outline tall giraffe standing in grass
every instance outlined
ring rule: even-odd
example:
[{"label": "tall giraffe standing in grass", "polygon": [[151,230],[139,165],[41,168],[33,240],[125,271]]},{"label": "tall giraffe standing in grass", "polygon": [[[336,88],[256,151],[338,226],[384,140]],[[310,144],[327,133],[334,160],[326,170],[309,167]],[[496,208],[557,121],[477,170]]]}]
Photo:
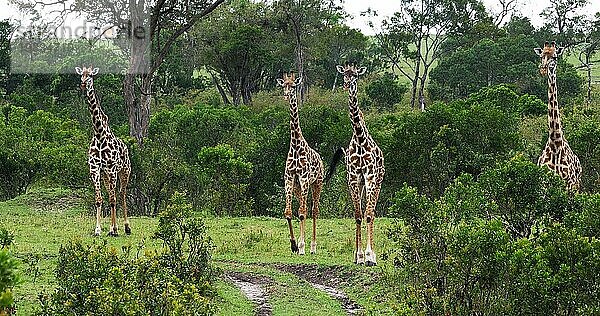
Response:
[{"label": "tall giraffe standing in grass", "polygon": [[[358,107],[357,92],[357,81],[359,76],[365,73],[366,67],[358,68],[354,65],[337,66],[337,71],[345,76],[343,85],[349,94],[348,108],[353,130],[353,134],[349,145],[347,149],[340,148],[335,154],[326,178],[326,183],[335,171],[335,167],[343,154],[345,158],[349,191],[354,205],[356,226],[355,251],[355,263],[370,266],[376,265],[376,256],[373,244],[373,235],[375,215],[375,209],[385,172],[383,153],[368,132],[362,112]],[[367,243],[365,252],[363,254],[361,235],[363,218],[366,222]],[[361,207],[361,201],[364,194],[366,199],[365,212],[363,213]]]},{"label": "tall giraffe standing in grass", "polygon": [[[290,112],[290,129],[291,133],[290,146],[286,162],[284,178],[285,186],[285,201],[286,203],[284,215],[288,223],[290,237],[291,249],[293,253],[305,254],[305,221],[307,217],[307,201],[309,188],[312,189],[312,209],[313,225],[312,240],[310,248],[311,255],[316,253],[316,222],[319,211],[319,201],[323,183],[324,167],[320,155],[310,147],[308,143],[303,137],[299,122],[296,87],[301,84],[301,77],[296,78],[293,73],[289,76],[285,73],[282,79],[277,79],[278,84],[283,87],[285,99],[289,102]],[[295,194],[299,202],[300,235],[297,244],[294,236],[292,222],[292,194]]]},{"label": "tall giraffe standing in grass", "polygon": [[578,190],[580,185],[580,181],[582,169],[579,159],[571,149],[563,133],[557,97],[557,85],[556,78],[557,58],[563,53],[564,47],[557,47],[554,41],[551,43],[546,42],[543,48],[535,48],[534,51],[541,57],[540,71],[541,75],[548,77],[548,125],[549,131],[547,143],[543,151],[538,160],[538,165],[545,165],[559,175],[566,183],[568,189]]},{"label": "tall giraffe standing in grass", "polygon": [[98,72],[99,68],[85,67],[81,68],[77,67],[75,72],[81,76],[81,89],[85,91],[92,120],[93,134],[88,153],[88,162],[91,179],[93,183],[95,191],[96,225],[94,233],[97,236],[101,234],[101,214],[103,198],[102,198],[100,178],[103,178],[109,197],[109,201],[111,212],[111,226],[108,235],[117,237],[118,233],[116,219],[116,192],[117,180],[120,180],[120,195],[124,216],[124,226],[126,234],[130,234],[131,230],[127,214],[126,195],[126,190],[131,170],[129,155],[127,146],[111,132],[108,122],[108,118],[101,108],[93,83],[93,78]]}]

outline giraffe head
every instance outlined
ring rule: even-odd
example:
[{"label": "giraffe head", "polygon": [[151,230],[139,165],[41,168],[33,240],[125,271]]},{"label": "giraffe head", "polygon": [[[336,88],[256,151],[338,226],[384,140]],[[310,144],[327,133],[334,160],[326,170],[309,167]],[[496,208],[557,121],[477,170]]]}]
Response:
[{"label": "giraffe head", "polygon": [[548,69],[554,69],[556,66],[556,61],[559,56],[563,53],[564,47],[557,47],[555,42],[553,40],[551,43],[545,42],[544,48],[535,48],[534,50],[537,55],[541,57],[541,62],[539,66],[539,71],[542,76],[546,76],[548,72]]},{"label": "giraffe head", "polygon": [[77,74],[82,76],[81,77],[81,86],[80,86],[83,91],[84,89],[85,91],[87,82],[92,80],[94,76],[98,73],[99,69],[97,68],[93,68],[91,65],[88,69],[84,66],[83,68],[77,67],[75,69]]},{"label": "giraffe head", "polygon": [[288,73],[284,73],[283,75],[283,79],[277,79],[278,84],[284,88],[284,96],[285,100],[289,101],[290,97],[295,93],[296,86],[300,85],[302,81],[302,77],[295,78],[295,77],[294,73],[291,73],[288,77]]},{"label": "giraffe head", "polygon": [[353,64],[346,64],[345,66],[337,65],[336,68],[338,72],[344,75],[344,81],[343,86],[345,90],[348,90],[352,84],[355,84],[359,76],[366,72],[366,67],[358,67]]}]

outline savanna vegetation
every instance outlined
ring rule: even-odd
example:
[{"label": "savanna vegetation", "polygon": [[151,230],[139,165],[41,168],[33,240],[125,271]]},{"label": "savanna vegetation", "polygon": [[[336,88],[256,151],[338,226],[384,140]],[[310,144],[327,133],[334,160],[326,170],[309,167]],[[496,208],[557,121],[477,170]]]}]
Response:
[{"label": "savanna vegetation", "polygon": [[[493,13],[480,0],[436,1],[401,0],[402,9],[385,20],[374,35],[347,26],[348,16],[341,1],[263,1],[231,0],[158,1],[149,3],[147,51],[133,41],[59,40],[45,37],[55,24],[44,13],[60,2],[15,0],[10,5],[38,18],[26,32],[17,32],[16,21],[0,20],[0,315],[245,315],[255,313],[258,303],[247,299],[233,281],[236,275],[251,275],[268,293],[269,312],[275,315],[328,315],[348,313],[348,301],[359,306],[358,313],[409,315],[592,315],[600,313],[600,75],[600,13],[584,14],[586,1],[554,0],[542,13],[547,23],[537,27],[517,9],[518,1],[497,1],[503,10]],[[291,70],[304,78],[298,90],[302,134],[328,165],[337,149],[348,144],[352,132],[342,80],[334,65],[352,62],[369,68],[358,84],[359,103],[369,131],[385,155],[386,173],[376,211],[375,242],[379,258],[378,267],[353,266],[354,236],[353,207],[348,195],[344,168],[339,168],[321,194],[317,255],[298,256],[291,253],[284,217],[283,171],[289,144],[289,108],[275,80]],[[132,168],[128,198],[133,234],[115,238],[93,237],[94,194],[87,167],[87,150],[92,133],[90,117],[74,67],[91,64],[101,68],[94,82],[112,130],[129,148]],[[568,192],[562,179],[536,162],[547,139],[547,82],[539,73],[539,58],[532,50],[554,39],[567,50],[558,61],[558,96],[565,136],[582,163],[581,190]],[[74,13],[114,26],[125,36],[136,24],[137,2],[77,1],[59,12],[62,18]],[[313,284],[329,285],[346,294],[346,300],[333,297]]]}]

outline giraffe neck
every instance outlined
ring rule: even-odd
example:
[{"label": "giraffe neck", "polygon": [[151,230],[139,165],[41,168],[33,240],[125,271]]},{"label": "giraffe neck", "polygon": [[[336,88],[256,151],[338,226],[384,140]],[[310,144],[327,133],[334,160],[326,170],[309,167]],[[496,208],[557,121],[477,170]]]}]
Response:
[{"label": "giraffe neck", "polygon": [[298,140],[303,139],[301,128],[299,122],[299,115],[297,99],[296,92],[292,92],[289,97],[290,117],[290,124],[291,138],[292,140],[296,139]]},{"label": "giraffe neck", "polygon": [[353,129],[353,136],[362,137],[368,134],[365,123],[364,122],[362,113],[358,106],[357,91],[357,85],[356,80],[350,84],[348,89],[349,93],[349,99],[348,103],[349,113],[350,118]]},{"label": "giraffe neck", "polygon": [[557,98],[556,70],[556,64],[557,63],[553,62],[548,65],[548,116],[549,138],[552,141],[559,140],[563,140],[563,134],[559,108]]},{"label": "giraffe neck", "polygon": [[88,104],[88,108],[91,116],[94,133],[95,137],[101,137],[111,133],[110,129],[108,125],[108,120],[100,105],[96,92],[93,86],[93,80],[91,77],[86,83],[86,93]]}]

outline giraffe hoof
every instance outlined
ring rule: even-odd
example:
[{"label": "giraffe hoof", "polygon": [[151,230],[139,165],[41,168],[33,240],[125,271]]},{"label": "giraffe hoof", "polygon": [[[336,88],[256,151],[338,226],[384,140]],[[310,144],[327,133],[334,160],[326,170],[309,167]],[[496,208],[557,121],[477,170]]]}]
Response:
[{"label": "giraffe hoof", "polygon": [[293,240],[290,240],[291,244],[291,247],[292,253],[298,253],[299,249],[297,245],[295,240],[291,239]]},{"label": "giraffe hoof", "polygon": [[378,265],[375,263],[377,262],[371,261],[366,261],[365,264],[365,266],[369,266],[369,267]]},{"label": "giraffe hoof", "polygon": [[107,235],[111,237],[117,237],[118,235],[118,233],[116,231],[112,232],[114,231],[110,231]]},{"label": "giraffe hoof", "polygon": [[124,229],[126,234],[129,235],[131,234],[131,230],[129,226],[130,225],[126,225]]},{"label": "giraffe hoof", "polygon": [[101,230],[100,228],[96,228],[93,235],[96,236],[100,236],[101,234]]}]

